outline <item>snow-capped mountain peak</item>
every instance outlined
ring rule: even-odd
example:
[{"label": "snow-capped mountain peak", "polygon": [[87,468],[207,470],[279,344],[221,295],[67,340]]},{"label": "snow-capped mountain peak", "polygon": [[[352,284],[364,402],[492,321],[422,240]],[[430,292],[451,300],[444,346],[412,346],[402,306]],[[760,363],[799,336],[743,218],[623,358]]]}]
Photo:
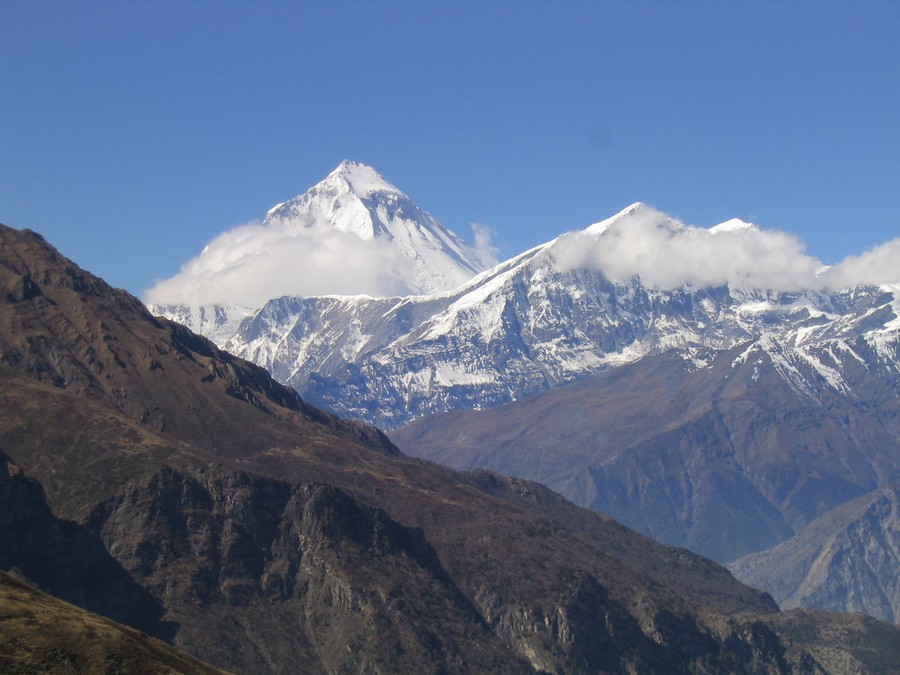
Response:
[{"label": "snow-capped mountain peak", "polygon": [[410,293],[430,293],[454,288],[485,268],[484,256],[441,225],[430,215],[417,206],[410,198],[370,166],[346,159],[323,180],[305,193],[273,208],[269,211],[263,227],[282,229],[288,236],[329,231],[352,234],[366,241],[377,241],[396,250],[410,268],[400,289]]},{"label": "snow-capped mountain peak", "polygon": [[615,215],[593,224],[582,230],[583,234],[594,236],[602,235],[614,225],[622,223],[623,224],[638,217],[646,217],[653,218],[657,217],[661,220],[666,218],[666,216],[643,202],[635,202]]},{"label": "snow-capped mountain peak", "polygon": [[278,227],[288,231],[296,231],[320,229],[351,233],[370,241],[380,235],[393,235],[377,213],[377,204],[398,204],[402,202],[411,203],[408,197],[386,180],[373,167],[345,159],[341,164],[319,183],[302,194],[269,210],[264,225],[271,228]]},{"label": "snow-capped mountain peak", "polygon": [[735,232],[753,229],[758,229],[755,225],[737,218],[734,218],[709,228],[709,233],[716,234],[724,232]]},{"label": "snow-capped mountain peak", "polygon": [[[335,193],[350,192],[362,199],[366,199],[376,192],[391,192],[405,196],[396,186],[389,182],[376,170],[367,164],[346,159],[309,191],[316,190],[329,190]],[[299,195],[292,199],[273,206],[266,215],[267,218],[273,214],[277,214],[282,207],[305,196]]]},{"label": "snow-capped mountain peak", "polygon": [[375,192],[391,192],[402,194],[400,190],[388,181],[371,166],[350,160],[344,160],[325,180],[325,182],[343,181],[351,190],[355,194],[361,198],[367,198]]},{"label": "snow-capped mountain peak", "polygon": [[376,170],[368,165],[350,160],[344,160],[323,180],[305,193],[285,202],[277,204],[268,211],[266,221],[273,222],[288,218],[298,205],[304,203],[315,196],[324,195],[336,197],[340,195],[352,195],[362,200],[371,198],[375,193],[385,193],[392,194],[397,198],[408,198],[395,186],[389,182]]},{"label": "snow-capped mountain peak", "polygon": [[[225,326],[274,297],[287,296],[367,295],[373,297],[403,296],[443,292],[456,288],[496,262],[483,250],[469,245],[418,206],[410,198],[370,166],[346,159],[320,182],[302,194],[270,209],[263,223],[239,226],[216,237],[174,277],[160,282],[144,296],[155,311],[187,321],[190,327],[206,335],[219,335]],[[240,307],[240,312],[224,311],[225,306]]]}]

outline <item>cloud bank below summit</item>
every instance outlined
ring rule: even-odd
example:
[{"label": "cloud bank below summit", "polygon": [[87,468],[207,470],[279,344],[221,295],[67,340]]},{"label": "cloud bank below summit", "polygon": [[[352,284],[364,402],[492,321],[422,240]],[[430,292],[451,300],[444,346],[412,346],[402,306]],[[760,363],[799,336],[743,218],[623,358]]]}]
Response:
[{"label": "cloud bank below summit", "polygon": [[[829,267],[805,253],[802,241],[790,233],[764,230],[736,220],[710,230],[684,225],[651,208],[644,207],[626,215],[558,238],[549,250],[562,270],[584,267],[600,270],[612,280],[621,282],[639,276],[644,284],[667,291],[687,286],[697,288],[729,284],[737,287],[789,291],[871,285],[900,284],[900,237]],[[143,295],[146,302],[159,305],[184,304],[190,305],[231,304],[257,308],[272,298],[288,295],[367,295],[378,297],[409,295],[414,262],[386,240],[366,240],[347,232],[317,229],[288,232],[254,222],[228,231],[213,239],[203,252],[183,266],[176,276],[160,281]],[[473,224],[476,250],[488,261],[496,254],[485,228]]]},{"label": "cloud bank below summit", "polygon": [[900,283],[900,237],[858,256],[850,257],[830,267],[806,253],[800,239],[790,233],[763,230],[751,224],[734,221],[709,229],[684,225],[649,207],[643,207],[623,216],[562,237],[553,246],[553,256],[561,269],[591,268],[601,271],[613,281],[624,282],[638,276],[645,285],[664,290],[672,290],[683,287],[706,288],[728,284],[735,287],[772,290],[780,292]]},{"label": "cloud bank below summit", "polygon": [[288,295],[312,296],[319,295],[366,295],[379,296],[404,295],[410,293],[405,281],[413,274],[413,262],[385,240],[364,240],[354,234],[340,231],[302,230],[287,234],[281,229],[250,223],[225,232],[211,241],[200,254],[184,265],[176,276],[158,282],[143,294],[148,304],[232,304],[256,307],[273,298]]},{"label": "cloud bank below summit", "polygon": [[[355,234],[319,226],[304,229],[275,227],[253,222],[224,232],[211,241],[200,254],[185,264],[175,276],[158,282],[143,294],[144,301],[152,305],[191,305],[230,304],[257,308],[272,298],[284,296],[367,295],[374,297],[406,296],[414,293],[415,263],[387,238],[364,239]],[[473,223],[474,253],[487,267],[495,264],[496,249],[492,244],[488,227]]]}]

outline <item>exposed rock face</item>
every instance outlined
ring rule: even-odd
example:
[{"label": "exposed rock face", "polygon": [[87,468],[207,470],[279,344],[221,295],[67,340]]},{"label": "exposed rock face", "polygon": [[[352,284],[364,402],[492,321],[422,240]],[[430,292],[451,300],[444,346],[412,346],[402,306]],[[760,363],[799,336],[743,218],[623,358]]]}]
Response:
[{"label": "exposed rock face", "polygon": [[[177,643],[187,646],[209,630],[218,632],[219,639],[197,652],[201,657],[241,671],[281,670],[289,663],[302,664],[302,672],[426,672],[443,668],[470,671],[522,668],[515,658],[482,647],[491,642],[490,632],[477,611],[454,585],[421,531],[399,525],[382,510],[362,506],[346,493],[324,484],[292,485],[264,478],[206,469],[187,475],[165,468],[144,482],[127,485],[122,493],[95,509],[89,524],[134,577],[160,597],[170,597],[169,615],[184,627]],[[278,632],[295,637],[274,642],[264,636],[272,627],[255,615],[265,607],[279,617]],[[233,618],[230,626],[220,621],[225,613]]]},{"label": "exposed rock face", "polygon": [[[150,616],[174,631],[174,644],[219,666],[254,672],[591,672],[693,673],[817,672],[848,656],[851,643],[876,631],[864,626],[835,642],[835,653],[819,657],[784,640],[790,621],[780,616],[771,598],[736,582],[724,569],[688,551],[662,546],[600,515],[577,508],[541,486],[484,473],[464,474],[401,455],[379,432],[314,410],[249,365],[217,351],[210,343],[144,314],[134,300],[71,265],[36,236],[0,228],[0,282],[18,292],[0,298],[0,448],[46,490],[46,504],[9,468],[10,536],[0,539],[0,559],[31,578],[50,578],[71,549],[73,598],[79,600],[78,544],[47,530],[52,554],[27,565],[15,561],[38,545],[13,526],[46,518],[48,502],[58,515],[78,519],[75,528],[109,566],[110,589],[134,588],[165,614]],[[866,664],[881,661],[897,670],[897,629],[885,628]],[[165,348],[144,362],[154,343]]]},{"label": "exposed rock face", "polygon": [[805,607],[830,611],[848,611],[861,612],[897,624],[900,620],[900,485],[894,484],[841,505],[815,521],[796,536],[771,549],[744,557],[729,565],[736,576],[749,584],[769,589],[784,608]]},{"label": "exposed rock face", "polygon": [[67,601],[162,638],[171,639],[174,634],[174,625],[162,621],[163,607],[152,595],[129,575],[109,553],[99,540],[77,524],[55,518],[47,505],[40,485],[26,476],[6,455],[0,452],[0,570],[15,570],[45,591]]},{"label": "exposed rock face", "polygon": [[[133,484],[94,511],[89,524],[134,577],[157,595],[171,598],[168,616],[186,628],[178,635],[179,646],[195,644],[206,631],[216,631],[220,639],[196,654],[227,667],[255,670],[281,670],[284,663],[301,664],[304,672],[438,672],[509,671],[626,672],[636,669],[642,672],[714,672],[726,666],[733,672],[792,672],[795,665],[780,638],[761,621],[729,623],[716,630],[686,612],[662,608],[648,596],[639,611],[616,598],[590,572],[574,571],[552,603],[512,602],[482,585],[471,602],[448,574],[421,530],[400,526],[382,510],[362,506],[342,491],[323,485],[294,486],[269,479],[205,469],[186,475],[167,468],[141,484]],[[261,607],[279,617],[279,628],[294,638],[273,644],[256,612]],[[222,624],[219,607],[226,608],[231,621]]]}]

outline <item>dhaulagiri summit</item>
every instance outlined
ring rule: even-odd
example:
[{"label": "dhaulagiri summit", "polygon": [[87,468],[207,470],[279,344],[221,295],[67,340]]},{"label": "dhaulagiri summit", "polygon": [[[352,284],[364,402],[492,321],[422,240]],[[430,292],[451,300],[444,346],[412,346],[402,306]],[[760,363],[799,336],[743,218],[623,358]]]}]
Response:
[{"label": "dhaulagiri summit", "polygon": [[[470,245],[441,224],[370,166],[346,159],[323,180],[302,194],[271,208],[260,225],[243,227],[216,238],[174,278],[160,282],[145,295],[154,312],[170,316],[221,344],[236,331],[240,321],[272,297],[306,295],[366,295],[374,297],[420,295],[444,292],[457,287],[494,263],[488,252]],[[260,286],[261,276],[272,282],[248,299],[247,286]],[[303,291],[320,279],[313,292]],[[225,287],[235,289],[230,297]]]},{"label": "dhaulagiri summit", "polygon": [[486,260],[450,230],[446,229],[370,166],[346,159],[321,182],[305,193],[270,209],[263,224],[267,228],[280,228],[289,233],[300,229],[313,230],[323,229],[351,233],[366,241],[382,240],[388,242],[414,263],[411,276],[404,280],[404,294],[424,294],[448,290],[456,287],[484,268]]}]

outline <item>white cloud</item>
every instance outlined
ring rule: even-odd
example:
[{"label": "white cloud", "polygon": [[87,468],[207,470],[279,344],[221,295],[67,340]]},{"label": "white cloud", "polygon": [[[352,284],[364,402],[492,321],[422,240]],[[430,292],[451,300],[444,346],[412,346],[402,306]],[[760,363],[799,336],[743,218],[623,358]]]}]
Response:
[{"label": "white cloud", "polygon": [[865,283],[876,285],[900,283],[900,237],[892,240],[858,256],[851,256],[831,267],[823,273],[822,278],[828,285],[836,287],[845,287]]},{"label": "white cloud", "polygon": [[143,295],[148,304],[201,304],[232,303],[254,307],[262,305],[269,299],[285,295],[365,294],[385,296],[410,293],[404,281],[412,277],[414,263],[386,240],[363,240],[355,234],[318,228],[286,230],[252,223],[228,231],[218,236],[196,257],[190,261],[172,278],[158,282]]},{"label": "white cloud", "polygon": [[472,222],[471,226],[474,238],[474,248],[477,260],[483,265],[485,269],[492,267],[497,264],[497,257],[499,250],[492,242],[493,233],[489,227],[480,223]]},{"label": "white cloud", "polygon": [[712,230],[686,226],[648,207],[642,207],[613,220],[605,228],[597,226],[562,237],[553,248],[553,255],[564,270],[580,267],[597,268],[613,281],[627,281],[637,275],[647,285],[666,290],[684,287],[713,287],[728,283],[734,286],[784,291],[865,284],[897,283],[900,279],[900,240],[895,240],[859,257],[851,258],[823,272],[824,267],[819,260],[806,254],[802,242],[790,233],[764,230],[734,221]]},{"label": "white cloud", "polygon": [[[648,286],[669,290],[684,287],[711,287],[727,283],[735,286],[783,291],[900,283],[900,237],[858,256],[850,257],[829,268],[805,252],[802,241],[790,233],[763,230],[735,220],[710,230],[684,225],[649,207],[631,208],[619,216],[584,231],[561,236],[549,251],[563,270],[585,267],[602,270],[612,281],[628,281],[637,274]],[[365,240],[354,234],[324,227],[274,227],[251,223],[220,234],[175,276],[157,283],[143,298],[150,304],[203,304],[230,303],[255,307],[282,295],[368,294],[376,297],[411,294],[408,284],[415,277],[414,261],[386,239]],[[474,249],[485,266],[494,264],[497,252],[487,227],[473,222]]]}]

